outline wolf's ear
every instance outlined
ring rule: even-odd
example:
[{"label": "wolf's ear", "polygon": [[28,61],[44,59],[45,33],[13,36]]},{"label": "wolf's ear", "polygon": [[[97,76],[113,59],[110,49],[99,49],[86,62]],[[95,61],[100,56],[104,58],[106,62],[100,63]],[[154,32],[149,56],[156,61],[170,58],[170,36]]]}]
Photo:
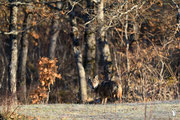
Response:
[{"label": "wolf's ear", "polygon": [[96,80],[98,80],[98,75],[97,75],[93,78]]},{"label": "wolf's ear", "polygon": [[91,89],[93,89],[92,84],[91,78],[89,76],[88,79],[88,84]]},{"label": "wolf's ear", "polygon": [[114,76],[111,76],[110,80],[113,81],[117,80],[115,79],[117,78],[113,75]]}]

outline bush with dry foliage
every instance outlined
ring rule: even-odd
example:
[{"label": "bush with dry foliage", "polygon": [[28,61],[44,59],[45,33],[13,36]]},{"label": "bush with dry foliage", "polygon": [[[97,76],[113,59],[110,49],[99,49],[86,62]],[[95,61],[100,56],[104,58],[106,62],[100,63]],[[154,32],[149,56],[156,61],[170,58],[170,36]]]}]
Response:
[{"label": "bush with dry foliage", "polygon": [[42,57],[39,61],[38,65],[39,75],[39,81],[40,83],[38,87],[34,90],[32,96],[31,94],[32,102],[33,104],[46,103],[48,103],[50,89],[51,85],[53,85],[55,81],[56,77],[57,78],[61,79],[61,75],[59,74],[57,74],[57,67],[58,69],[57,65],[56,67],[57,59],[51,60],[50,59],[46,57]]}]

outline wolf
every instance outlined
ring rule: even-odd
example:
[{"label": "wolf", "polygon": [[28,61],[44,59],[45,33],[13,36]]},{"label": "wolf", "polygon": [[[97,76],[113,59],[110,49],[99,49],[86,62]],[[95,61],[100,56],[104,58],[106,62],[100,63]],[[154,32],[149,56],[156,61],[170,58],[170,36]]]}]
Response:
[{"label": "wolf", "polygon": [[113,99],[114,102],[116,98],[117,99],[119,100],[119,103],[121,103],[122,93],[122,88],[120,84],[118,82],[110,80],[104,81],[100,83],[99,78],[98,80],[98,75],[97,75],[93,78],[95,79],[92,79],[88,78],[88,85],[95,91],[96,95],[99,95],[101,99],[101,104],[106,104],[107,102],[107,100],[108,98]]}]

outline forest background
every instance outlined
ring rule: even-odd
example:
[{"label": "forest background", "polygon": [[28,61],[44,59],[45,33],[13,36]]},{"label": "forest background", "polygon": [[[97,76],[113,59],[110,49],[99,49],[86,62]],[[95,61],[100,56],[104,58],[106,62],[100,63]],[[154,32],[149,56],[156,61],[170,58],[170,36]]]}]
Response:
[{"label": "forest background", "polygon": [[0,85],[0,98],[1,104],[10,100],[24,104],[35,103],[84,103],[93,98],[93,93],[87,85],[87,77],[93,78],[95,75],[99,75],[100,80],[115,80],[122,84],[123,92],[123,102],[147,101],[160,100],[170,100],[179,98],[180,86],[180,2],[177,0],[7,0],[1,0],[0,3]]}]

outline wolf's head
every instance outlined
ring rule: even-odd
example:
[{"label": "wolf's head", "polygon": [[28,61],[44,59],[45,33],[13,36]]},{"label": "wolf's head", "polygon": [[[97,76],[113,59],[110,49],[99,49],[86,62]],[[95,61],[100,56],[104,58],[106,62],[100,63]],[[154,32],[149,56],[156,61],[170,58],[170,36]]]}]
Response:
[{"label": "wolf's head", "polygon": [[88,79],[88,85],[93,89],[97,88],[99,84],[98,75],[96,75],[92,80],[89,76]]}]

